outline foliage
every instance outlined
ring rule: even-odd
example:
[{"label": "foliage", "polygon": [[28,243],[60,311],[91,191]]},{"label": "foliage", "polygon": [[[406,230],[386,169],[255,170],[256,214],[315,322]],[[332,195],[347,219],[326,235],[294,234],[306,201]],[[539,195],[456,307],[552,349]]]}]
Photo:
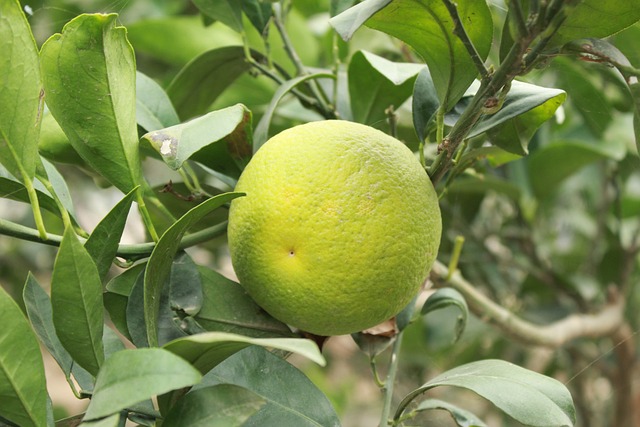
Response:
[{"label": "foliage", "polygon": [[[456,426],[485,425],[481,418],[501,416],[484,404],[468,406],[447,388],[469,389],[509,416],[500,420],[534,426],[597,425],[633,426],[639,418],[631,372],[638,368],[632,330],[637,327],[639,223],[640,59],[636,43],[640,34],[640,1],[552,0],[379,0],[271,1],[263,0],[100,3],[85,11],[81,2],[54,0],[35,10],[14,0],[0,0],[0,213],[0,233],[31,245],[26,256],[3,241],[0,269],[0,424],[12,426],[121,426],[128,419],[139,425],[307,425],[338,426],[344,409],[322,380],[310,381],[314,367],[286,360],[293,353],[325,366],[321,351],[325,338],[290,329],[260,309],[234,281],[222,275],[228,202],[243,195],[231,191],[253,153],[271,136],[298,123],[336,118],[365,123],[398,137],[416,152],[439,192],[446,233],[427,288],[386,327],[353,335],[373,369],[373,381],[381,388],[380,426],[426,424],[437,408],[450,414]],[[75,397],[89,401],[86,412],[64,419],[55,413],[56,395],[48,396],[38,341],[60,367]],[[78,206],[89,193],[118,197],[90,228]],[[32,261],[41,244],[57,247],[44,269]],[[146,242],[125,245],[127,228],[140,223]],[[419,382],[404,381],[401,372],[413,370]],[[383,360],[387,368],[381,380],[378,366]],[[537,368],[538,373],[501,359]],[[535,359],[544,346],[547,359]]]}]

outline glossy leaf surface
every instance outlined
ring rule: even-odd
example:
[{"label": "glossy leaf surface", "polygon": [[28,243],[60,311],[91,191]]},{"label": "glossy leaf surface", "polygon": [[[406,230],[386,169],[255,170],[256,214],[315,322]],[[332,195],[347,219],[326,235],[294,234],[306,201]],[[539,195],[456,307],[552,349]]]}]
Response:
[{"label": "glossy leaf surface", "polygon": [[178,355],[187,360],[204,374],[235,353],[251,345],[257,345],[296,353],[306,357],[322,366],[326,363],[316,344],[311,340],[296,338],[253,338],[222,332],[207,332],[178,339],[166,344],[164,348]]},{"label": "glossy leaf surface", "polygon": [[640,19],[640,0],[609,0],[604,2],[597,0],[583,0],[576,3],[575,7],[568,7],[566,13],[566,19],[558,31],[550,41],[549,47],[557,46],[578,39],[588,37],[604,38],[625,29]]},{"label": "glossy leaf surface", "polygon": [[452,288],[441,288],[428,297],[421,310],[421,314],[425,315],[431,312],[447,307],[452,306],[456,308],[461,312],[456,323],[454,341],[457,342],[465,329],[468,317],[468,306],[463,296],[456,290]]},{"label": "glossy leaf surface", "polygon": [[200,373],[184,360],[165,350],[156,348],[148,349],[122,350],[112,355],[105,363],[96,380],[96,384],[91,402],[86,412],[85,420],[91,420],[111,415],[130,406],[166,392],[198,383],[201,378]]},{"label": "glossy leaf surface", "polygon": [[247,389],[264,398],[268,402],[263,408],[245,422],[245,427],[279,427],[285,425],[304,427],[339,427],[340,423],[337,414],[326,396],[300,371],[289,363],[258,346],[250,346],[223,362],[205,376],[200,384],[194,387],[194,390],[218,384],[233,384]]},{"label": "glossy leaf surface", "polygon": [[114,206],[111,210],[98,224],[94,229],[85,244],[85,248],[95,262],[101,280],[105,278],[117,253],[122,234],[124,230],[129,212],[137,190],[134,188]]},{"label": "glossy leaf surface", "polygon": [[349,81],[349,91],[354,121],[365,124],[376,126],[387,117],[386,109],[392,107],[396,109],[409,98],[413,90],[413,84],[418,73],[425,67],[421,64],[403,63],[395,63],[366,51],[359,51],[353,55],[348,69]]},{"label": "glossy leaf surface", "polygon": [[167,94],[157,82],[140,72],[136,72],[136,122],[143,128],[149,132],[178,124],[180,120],[174,107]]},{"label": "glossy leaf surface", "polygon": [[79,241],[72,229],[66,229],[55,261],[51,283],[51,300],[53,312],[53,319],[57,335],[65,348],[70,353],[74,360],[93,375],[97,374],[104,359],[104,353],[102,340],[103,332],[103,320],[104,312],[102,300],[102,286],[98,270],[90,255]]},{"label": "glossy leaf surface", "polygon": [[27,20],[21,9],[20,3],[15,0],[5,0],[0,3],[0,37],[3,41],[0,45],[0,103],[0,163],[10,171],[14,176],[23,180],[32,180],[35,175],[38,153],[38,141],[42,111],[42,87],[38,57],[38,50]]},{"label": "glossy leaf surface", "polygon": [[571,395],[564,385],[556,380],[501,360],[483,360],[456,367],[442,374],[431,380],[405,397],[399,405],[394,418],[398,419],[408,404],[419,395],[428,390],[439,386],[453,386],[468,389],[487,399],[511,417],[528,426],[571,426],[575,424],[576,416]]},{"label": "glossy leaf surface", "polygon": [[[78,16],[65,25],[62,33],[53,35],[42,47],[41,58],[47,105],[69,139],[70,143],[78,153],[91,167],[123,192],[128,192],[139,183],[141,175],[136,122],[135,77],[135,60],[133,50],[127,39],[125,28],[116,26],[117,15],[92,14]],[[89,64],[85,67],[79,67],[78,63]]]},{"label": "glossy leaf surface", "polygon": [[263,407],[266,402],[265,399],[244,388],[227,384],[222,384],[214,386],[202,388],[191,392],[185,395],[168,414],[164,422],[171,426],[180,427],[240,427],[250,417]]},{"label": "glossy leaf surface", "polygon": [[[436,87],[440,104],[445,105],[447,109],[453,107],[479,73],[466,49],[457,36],[453,34],[453,21],[443,2],[424,0],[398,0],[384,7],[389,1],[367,0],[335,17],[331,20],[332,24],[344,38],[348,38],[362,23],[396,37],[410,45],[425,59]],[[458,13],[468,35],[482,59],[487,57],[492,40],[493,24],[489,9],[484,1],[466,0],[456,2]]]},{"label": "glossy leaf surface", "polygon": [[46,389],[44,367],[38,343],[29,324],[17,304],[5,290],[0,285],[0,322],[3,326],[0,331],[0,416],[22,427],[39,427],[47,425],[47,394]]},{"label": "glossy leaf surface", "polygon": [[250,141],[251,131],[251,114],[244,105],[240,104],[211,112],[205,115],[180,124],[150,132],[143,136],[160,155],[168,166],[175,170],[180,168],[185,161],[191,158],[198,152],[205,151],[201,153],[201,157],[212,157],[211,151],[216,149],[212,145],[218,144],[223,146],[219,151],[228,153],[227,157],[240,163],[246,163],[251,155],[251,145]]},{"label": "glossy leaf surface", "polygon": [[290,336],[291,332],[288,326],[270,316],[260,307],[251,298],[239,284],[226,278],[216,271],[202,267],[199,269],[202,280],[203,304],[195,319],[205,330],[209,331],[233,333],[256,338],[283,337]]},{"label": "glossy leaf surface", "polygon": [[178,250],[181,239],[190,228],[209,213],[236,198],[243,195],[242,193],[225,193],[209,199],[186,213],[164,233],[156,245],[150,257],[144,278],[144,314],[148,338],[150,346],[156,346],[158,342],[157,333],[157,324],[162,288],[171,270],[171,262]]},{"label": "glossy leaf surface", "polygon": [[185,119],[206,113],[208,108],[225,89],[242,74],[251,68],[250,63],[246,61],[244,49],[240,46],[226,46],[217,49],[213,49],[203,53],[188,63],[172,81],[167,91],[180,116]]}]

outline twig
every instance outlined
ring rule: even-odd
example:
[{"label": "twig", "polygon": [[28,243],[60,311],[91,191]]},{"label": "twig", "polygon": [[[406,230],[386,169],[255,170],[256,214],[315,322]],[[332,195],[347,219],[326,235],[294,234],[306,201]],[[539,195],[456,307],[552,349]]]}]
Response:
[{"label": "twig", "polygon": [[469,37],[463,25],[457,9],[456,3],[451,0],[443,0],[444,4],[447,8],[454,24],[453,33],[458,37],[465,47],[478,71],[483,81],[490,77],[490,73],[479,54],[473,43]]},{"label": "twig", "polygon": [[[624,322],[623,314],[626,300],[618,295],[614,295],[611,301],[606,304],[599,312],[592,314],[576,314],[570,315],[558,321],[545,325],[540,325],[529,322],[517,316],[493,301],[479,291],[457,271],[452,274],[449,284],[464,296],[472,312],[479,317],[487,319],[502,331],[523,343],[555,348],[559,347],[575,339],[585,337],[594,338],[608,336],[615,332]],[[433,267],[432,273],[443,279],[450,275],[446,265],[436,261]]]},{"label": "twig", "polygon": [[510,0],[509,5],[510,3],[510,11],[513,11],[513,15],[520,37],[527,37],[529,34],[529,30],[526,23],[520,2],[520,0]]},{"label": "twig", "polygon": [[[46,238],[41,238],[37,230],[0,218],[0,235],[4,235],[51,246],[60,246],[62,239],[61,235],[48,233]],[[223,222],[214,226],[186,235],[180,243],[179,249],[184,249],[207,241],[222,235],[226,232],[227,223]],[[155,246],[154,242],[138,244],[123,244],[119,245],[116,256],[128,259],[139,259],[147,257],[151,254]],[[86,239],[80,238],[80,240],[83,244]]]},{"label": "twig", "polygon": [[381,415],[379,427],[387,427],[389,424],[389,420],[393,395],[393,388],[397,372],[399,355],[402,341],[403,332],[401,330],[397,335],[392,348],[391,360],[390,360],[388,373],[382,389],[384,398],[383,410]]},{"label": "twig", "polygon": [[[304,65],[293,45],[283,22],[282,15],[282,9],[280,5],[276,3],[273,6],[274,12],[273,17],[273,21],[279,33],[284,45],[285,50],[296,68],[298,75],[306,75],[310,74]],[[335,118],[336,116],[334,110],[328,104],[328,99],[324,91],[320,88],[315,80],[313,80],[308,83],[310,89],[319,105],[321,111],[318,111],[326,118]]]},{"label": "twig", "polygon": [[393,105],[390,105],[389,107],[385,109],[385,113],[387,117],[389,125],[389,134],[395,138],[396,136],[397,138],[397,115],[396,113]]},{"label": "twig", "polygon": [[634,332],[630,326],[625,322],[623,326],[619,328],[612,337],[615,346],[614,350],[617,358],[616,369],[613,382],[615,388],[616,406],[613,425],[621,427],[632,427],[636,426],[635,421],[636,410],[635,399],[635,395],[633,392],[633,375],[630,375],[635,364],[636,353],[634,339]]}]

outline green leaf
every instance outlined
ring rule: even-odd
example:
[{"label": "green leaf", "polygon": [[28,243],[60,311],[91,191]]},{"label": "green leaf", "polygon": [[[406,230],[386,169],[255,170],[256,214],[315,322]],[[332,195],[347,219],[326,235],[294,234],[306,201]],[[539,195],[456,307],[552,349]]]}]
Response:
[{"label": "green leaf", "polygon": [[392,0],[366,0],[348,9],[344,9],[344,4],[347,0],[332,0],[332,10],[338,11],[338,7],[345,10],[333,15],[329,22],[343,39],[347,41],[352,37],[356,30],[362,26],[369,18],[389,4]]},{"label": "green leaf", "polygon": [[[75,221],[75,211],[72,199],[71,198],[70,192],[64,177],[62,175],[53,164],[44,158],[40,158],[40,163],[37,168],[36,177],[41,181],[43,177],[50,183],[56,196],[64,208]],[[56,213],[60,216],[60,211]]]},{"label": "green leaf", "polygon": [[590,38],[584,38],[569,42],[561,48],[563,53],[575,53],[580,58],[590,62],[606,63],[612,65],[617,68],[626,79],[629,79],[631,75],[627,71],[632,65],[625,55],[615,46],[611,43],[605,40]]},{"label": "green leaf", "polygon": [[53,319],[57,335],[65,348],[77,363],[95,376],[98,372],[104,359],[104,353],[102,340],[104,308],[102,302],[102,285],[96,265],[89,254],[80,242],[72,229],[68,228],[65,232],[55,262],[51,282],[51,300],[53,312]]},{"label": "green leaf", "polygon": [[355,0],[331,0],[330,7],[330,16],[333,17],[343,12],[352,6],[355,2]]},{"label": "green leaf", "polygon": [[428,399],[421,402],[413,412],[422,412],[437,409],[445,410],[450,413],[457,426],[462,427],[487,427],[487,425],[474,414],[448,402],[437,399]]},{"label": "green leaf", "polygon": [[409,403],[419,395],[430,389],[440,386],[453,386],[468,389],[488,400],[517,421],[528,426],[574,426],[576,418],[575,411],[570,393],[563,384],[556,380],[501,360],[482,360],[457,367],[443,373],[420,387],[409,394],[401,401],[393,419],[398,420]]},{"label": "green leaf", "polygon": [[34,178],[38,156],[38,140],[42,110],[42,88],[37,47],[26,18],[21,9],[20,3],[16,0],[5,0],[0,3],[0,37],[3,41],[0,45],[0,122],[0,163],[4,166],[16,177],[28,183]]},{"label": "green leaf", "polygon": [[66,24],[61,34],[55,34],[45,42],[40,53],[47,106],[64,131],[73,147],[90,166],[111,183],[125,193],[137,186],[141,178],[136,121],[135,78],[135,60],[133,50],[126,37],[125,27],[116,27],[116,14],[79,15]]},{"label": "green leaf", "polygon": [[[469,134],[469,138],[488,132],[491,140],[495,145],[508,152],[522,156],[528,153],[528,144],[533,135],[540,125],[551,118],[566,98],[566,93],[560,89],[548,88],[517,81],[513,81],[510,89],[501,107],[496,113],[484,115]],[[464,109],[464,106],[447,115],[444,122],[451,127]],[[469,90],[465,96],[465,100],[474,95],[476,90]]]},{"label": "green leaf", "polygon": [[0,285],[0,322],[3,326],[0,330],[0,403],[0,416],[22,427],[38,427],[47,425],[47,394],[46,389],[44,367],[39,346],[31,328],[17,304],[5,290]]},{"label": "green leaf", "polygon": [[40,136],[38,144],[38,148],[40,155],[54,162],[59,163],[72,164],[83,168],[85,171],[89,169],[84,160],[79,155],[71,145],[67,137],[62,129],[50,112],[46,110],[43,115],[41,126]]},{"label": "green leaf", "polygon": [[119,427],[121,423],[121,414],[115,414],[108,417],[99,420],[87,421],[82,422],[78,427]]},{"label": "green leaf", "polygon": [[[19,181],[2,165],[0,165],[0,198],[5,198],[25,203],[31,203],[26,189],[23,183]],[[33,185],[34,185],[40,206],[50,212],[59,217],[60,217],[60,212],[57,204],[45,187],[37,181],[34,181]]]},{"label": "green leaf", "polygon": [[228,88],[236,79],[251,68],[251,64],[246,59],[245,51],[242,46],[227,46],[207,51],[203,53],[191,61],[178,73],[169,86],[167,92],[174,104],[180,116],[184,119],[204,114],[210,106],[224,90]]},{"label": "green leaf", "polygon": [[[143,136],[160,155],[168,166],[175,170],[179,169],[185,161],[193,157],[197,152],[202,157],[208,158],[215,157],[214,152],[228,153],[234,161],[240,164],[245,164],[251,155],[251,144],[250,139],[251,131],[251,113],[244,105],[238,104],[234,106],[211,112],[205,115],[177,125],[147,133]],[[211,146],[222,144],[221,148]],[[223,162],[220,166],[224,166]]]},{"label": "green leaf", "polygon": [[[187,335],[185,331],[189,328],[184,324],[184,320],[199,312],[202,302],[202,288],[200,276],[197,267],[189,255],[182,251],[178,253],[172,261],[170,273],[161,291],[160,301],[157,324],[159,345],[162,345],[170,341]],[[134,344],[138,347],[145,347],[149,345],[145,324],[144,313],[141,309],[144,305],[144,275],[140,274],[128,297],[126,309],[126,321],[129,333]]]},{"label": "green leaf", "polygon": [[[241,49],[242,40],[240,35],[224,25],[220,23],[205,26],[201,17],[195,15],[187,16],[181,15],[140,20],[127,25],[129,39],[135,48],[136,53],[143,53],[161,62],[177,66],[183,66],[193,59],[209,50],[232,45]],[[171,95],[174,105],[182,117],[182,114],[178,105]]]},{"label": "green leaf", "polygon": [[419,140],[424,142],[427,137],[430,128],[435,121],[437,112],[440,106],[435,86],[428,68],[424,67],[418,75],[414,84],[412,103],[412,111],[414,127]]},{"label": "green leaf", "polygon": [[187,360],[204,374],[235,353],[251,345],[257,345],[297,353],[317,363],[323,367],[326,363],[316,344],[312,340],[296,338],[252,338],[239,335],[221,332],[206,332],[178,339],[165,344],[164,348]]},{"label": "green leaf", "polygon": [[604,38],[623,30],[640,20],[640,0],[610,0],[606,1],[596,0],[583,0],[576,3],[575,7],[568,7],[566,13],[566,19],[548,44],[548,48],[556,47],[573,40],[587,37]]},{"label": "green leaf", "polygon": [[158,348],[148,349],[123,350],[116,353],[106,360],[96,379],[96,384],[92,398],[85,415],[85,420],[91,420],[111,415],[133,405],[169,391],[194,385],[202,379],[200,373],[184,360],[167,351]]},{"label": "green leaf", "polygon": [[489,191],[494,191],[510,198],[514,201],[519,201],[522,194],[521,189],[514,183],[498,177],[489,175],[469,175],[459,177],[448,186],[447,192],[458,195],[473,194],[484,194]]},{"label": "green leaf", "polygon": [[608,151],[600,146],[574,141],[559,141],[533,152],[529,158],[529,177],[533,191],[536,197],[540,199],[549,197],[562,181],[586,165],[599,160],[611,158],[621,160],[620,155]]},{"label": "green leaf", "polygon": [[311,79],[328,78],[334,78],[334,74],[323,72],[299,76],[287,81],[280,85],[274,94],[272,99],[267,109],[263,115],[255,129],[253,137],[253,151],[254,153],[269,139],[269,128],[276,109],[283,97],[299,84]]},{"label": "green leaf", "polygon": [[456,307],[460,312],[455,329],[454,343],[458,341],[465,329],[468,318],[468,307],[465,299],[458,291],[452,288],[442,288],[435,291],[425,302],[421,310],[421,314],[425,315],[431,312],[450,306]]},{"label": "green leaf", "polygon": [[186,252],[182,251],[177,254],[174,258],[170,274],[170,290],[169,297],[170,305],[172,310],[180,311],[190,316],[198,314],[203,304],[203,298],[202,283],[198,268],[190,256]]},{"label": "green leaf", "polygon": [[165,419],[164,424],[179,427],[240,427],[250,417],[263,407],[266,402],[265,399],[244,388],[227,384],[222,384],[214,386],[202,388],[187,394],[174,406]]},{"label": "green leaf", "polygon": [[[521,112],[519,111],[530,107],[534,104],[532,96],[525,99],[517,100],[515,93],[512,99],[507,98],[510,104],[504,105],[505,111],[501,116],[496,118],[496,122],[510,116],[509,113],[514,113],[513,117],[506,120],[488,131],[488,135],[492,143],[497,146],[508,152],[519,155],[526,155],[528,152],[528,145],[535,133],[542,124],[553,117],[556,111],[566,98],[566,93],[558,90],[556,95],[551,96],[540,104],[528,110]],[[497,116],[503,112],[502,108],[496,115]],[[480,123],[481,128],[485,123]]]},{"label": "green leaf", "polygon": [[614,110],[610,102],[606,96],[605,88],[601,85],[602,81],[592,71],[586,70],[580,62],[566,58],[557,58],[553,63],[553,67],[557,68],[558,84],[562,86],[567,92],[570,103],[579,113],[583,117],[584,125],[595,135],[601,137],[608,127],[612,120]]},{"label": "green leaf", "polygon": [[415,79],[419,72],[425,67],[421,64],[405,63],[395,63],[373,54],[365,51],[358,51],[353,56],[349,65],[348,73],[349,92],[354,121],[369,125],[376,125],[387,117],[386,109],[391,106],[396,109],[411,96]]},{"label": "green leaf", "polygon": [[226,25],[235,31],[239,32],[243,31],[242,13],[241,2],[234,0],[193,0],[193,2],[200,11],[204,14],[216,21],[219,21]]},{"label": "green leaf", "polygon": [[625,56],[631,63],[633,65],[637,67],[640,66],[640,53],[637,48],[637,41],[640,36],[640,23],[636,23],[612,37],[610,39],[614,44]]},{"label": "green leaf", "polygon": [[231,384],[245,388],[264,398],[268,402],[263,408],[245,422],[245,427],[278,427],[285,426],[308,427],[339,427],[340,423],[337,414],[327,398],[305,375],[292,365],[259,346],[251,346],[224,361],[205,376],[202,382],[194,387],[193,391],[219,384]]},{"label": "green leaf", "polygon": [[107,292],[103,294],[104,305],[114,326],[128,339],[133,342],[127,326],[127,317],[126,313],[128,300],[137,279],[142,274],[146,264],[137,264],[110,280],[106,287]]},{"label": "green leaf", "polygon": [[241,0],[242,9],[249,20],[259,33],[264,36],[273,13],[272,7],[270,3],[259,0]]},{"label": "green leaf", "polygon": [[125,345],[120,338],[117,333],[110,328],[106,326],[103,331],[103,343],[105,355],[105,359],[107,359],[116,353],[120,351],[125,349]]},{"label": "green leaf", "polygon": [[640,83],[636,82],[629,85],[630,92],[633,98],[635,108],[634,111],[634,117],[633,121],[636,146],[640,153]]},{"label": "green leaf", "polygon": [[149,132],[178,124],[180,120],[167,93],[163,90],[161,86],[152,79],[137,70],[136,75],[136,120],[139,125]]},{"label": "green leaf", "polygon": [[111,210],[98,224],[94,229],[84,246],[87,251],[95,263],[101,280],[105,278],[116,255],[120,241],[134,197],[137,187],[133,189],[114,206]]},{"label": "green leaf", "polygon": [[238,283],[230,280],[213,270],[201,266],[199,270],[202,279],[203,301],[202,308],[194,318],[206,331],[228,332],[256,338],[280,337],[291,336],[291,332],[288,326],[270,316],[260,307],[254,301]]},{"label": "green leaf", "polygon": [[154,248],[145,271],[144,282],[144,314],[148,339],[151,346],[156,346],[158,342],[157,331],[157,324],[162,288],[171,270],[171,262],[178,250],[180,242],[187,230],[209,213],[235,198],[242,196],[242,193],[226,193],[211,198],[190,210],[169,228],[162,236]]},{"label": "green leaf", "polygon": [[29,272],[23,291],[23,297],[28,317],[35,332],[39,339],[56,361],[68,379],[70,376],[73,364],[73,360],[68,351],[64,348],[57,335],[53,322],[51,302],[47,294],[38,283],[35,277]]},{"label": "green leaf", "polygon": [[[452,108],[477,76],[478,71],[462,42],[453,32],[454,25],[447,9],[443,2],[424,0],[396,0],[390,5],[375,13],[385,1],[373,0],[367,0],[330,20],[334,26],[342,21],[341,16],[347,14],[352,22],[345,34],[353,34],[355,24],[359,25],[364,17],[367,26],[382,31],[407,43],[423,57],[429,67],[440,103],[448,109]],[[492,42],[493,26],[491,14],[486,2],[474,0],[457,0],[458,13],[468,35],[482,59],[487,57]],[[367,15],[373,10],[374,14],[368,19]]]}]

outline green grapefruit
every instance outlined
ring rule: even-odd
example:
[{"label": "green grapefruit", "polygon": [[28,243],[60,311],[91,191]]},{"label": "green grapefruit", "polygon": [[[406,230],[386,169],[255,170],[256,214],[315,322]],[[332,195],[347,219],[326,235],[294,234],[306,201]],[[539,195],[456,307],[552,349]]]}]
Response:
[{"label": "green grapefruit", "polygon": [[309,123],[288,129],[273,137],[258,150],[240,177],[235,190],[247,194],[231,203],[228,230],[229,247],[233,266],[240,283],[260,306],[277,319],[306,332],[326,336],[351,333],[369,328],[394,316],[413,299],[426,278],[438,251],[441,233],[441,217],[436,193],[426,172],[412,152],[398,140],[371,127],[346,121],[331,120]]}]

